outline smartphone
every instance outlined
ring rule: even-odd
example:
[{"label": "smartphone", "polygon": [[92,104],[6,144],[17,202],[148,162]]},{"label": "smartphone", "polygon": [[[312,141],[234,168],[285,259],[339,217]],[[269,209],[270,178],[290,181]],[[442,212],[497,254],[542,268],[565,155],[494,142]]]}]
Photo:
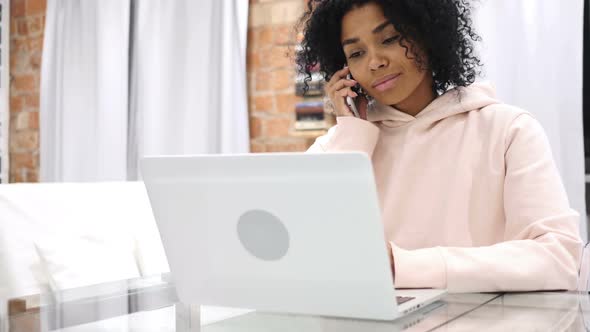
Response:
[{"label": "smartphone", "polygon": [[[360,115],[353,97],[347,96],[346,99],[346,103],[354,115],[355,117],[360,118]],[[357,86],[353,87],[352,90],[356,93],[358,94],[358,87],[357,89],[358,83]],[[351,79],[353,79],[351,74],[349,73],[346,78],[350,80]]]}]

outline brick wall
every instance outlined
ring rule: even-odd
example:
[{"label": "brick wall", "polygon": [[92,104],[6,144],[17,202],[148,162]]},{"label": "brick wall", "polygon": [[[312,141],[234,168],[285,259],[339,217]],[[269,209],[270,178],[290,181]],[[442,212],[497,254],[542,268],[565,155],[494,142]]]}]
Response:
[{"label": "brick wall", "polygon": [[247,64],[249,112],[250,121],[251,152],[305,151],[313,142],[317,134],[293,131],[293,127],[295,119],[294,111],[296,103],[302,100],[295,95],[295,66],[292,55],[296,42],[296,37],[294,31],[294,25],[304,11],[306,0],[250,0],[248,31]]},{"label": "brick wall", "polygon": [[10,138],[9,142],[10,148],[10,182],[37,182],[39,171],[39,99],[40,75],[45,17],[46,0],[11,0],[10,59]]}]

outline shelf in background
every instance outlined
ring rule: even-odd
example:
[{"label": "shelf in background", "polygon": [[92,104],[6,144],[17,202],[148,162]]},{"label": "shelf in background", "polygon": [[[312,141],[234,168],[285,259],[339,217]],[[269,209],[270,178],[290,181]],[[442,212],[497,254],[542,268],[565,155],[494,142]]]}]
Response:
[{"label": "shelf in background", "polygon": [[312,138],[316,138],[318,137],[326,134],[328,130],[326,129],[322,129],[324,130],[293,130],[289,132],[290,136],[297,137]]}]

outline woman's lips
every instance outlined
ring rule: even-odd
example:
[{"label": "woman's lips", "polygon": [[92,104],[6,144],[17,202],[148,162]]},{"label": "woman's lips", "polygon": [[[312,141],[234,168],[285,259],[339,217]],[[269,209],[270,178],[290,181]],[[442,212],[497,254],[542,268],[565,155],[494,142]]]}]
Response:
[{"label": "woman's lips", "polygon": [[386,77],[384,81],[377,84],[373,86],[378,91],[382,92],[391,88],[395,85],[401,75],[402,74],[394,74],[396,75],[391,75],[391,77]]}]

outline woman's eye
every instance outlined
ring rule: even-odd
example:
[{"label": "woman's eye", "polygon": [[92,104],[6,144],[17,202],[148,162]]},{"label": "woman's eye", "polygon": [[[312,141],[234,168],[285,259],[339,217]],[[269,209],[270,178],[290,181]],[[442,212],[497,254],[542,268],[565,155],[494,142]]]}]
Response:
[{"label": "woman's eye", "polygon": [[390,44],[394,43],[399,39],[399,35],[397,36],[391,37],[387,39],[382,43],[384,44]]},{"label": "woman's eye", "polygon": [[361,52],[355,52],[351,54],[350,53],[349,58],[353,58],[357,57],[361,55]]}]

